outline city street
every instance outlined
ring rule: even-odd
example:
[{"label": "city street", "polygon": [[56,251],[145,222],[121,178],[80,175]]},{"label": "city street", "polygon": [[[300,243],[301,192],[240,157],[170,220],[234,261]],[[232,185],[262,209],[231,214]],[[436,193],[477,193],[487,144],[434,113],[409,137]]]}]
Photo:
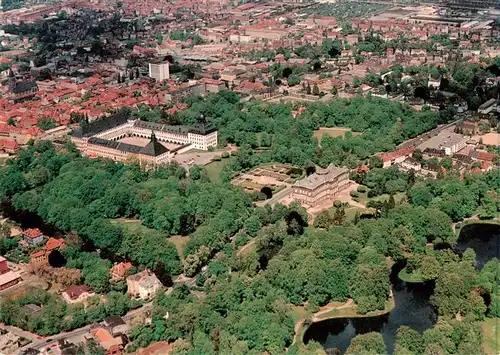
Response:
[{"label": "city street", "polygon": [[[52,336],[48,336],[41,339],[38,339],[39,336],[33,333],[27,332],[15,327],[0,325],[0,328],[10,331],[16,335],[24,337],[32,340],[33,342],[24,347],[19,349],[18,353],[27,348],[31,348],[39,350],[62,339],[69,339],[73,338],[80,337],[89,332],[90,330],[96,324],[89,324],[89,325],[67,332],[60,333]],[[152,302],[145,304],[139,308],[130,311],[122,317],[124,321],[128,322],[129,321],[136,316],[151,310],[152,306]]]}]

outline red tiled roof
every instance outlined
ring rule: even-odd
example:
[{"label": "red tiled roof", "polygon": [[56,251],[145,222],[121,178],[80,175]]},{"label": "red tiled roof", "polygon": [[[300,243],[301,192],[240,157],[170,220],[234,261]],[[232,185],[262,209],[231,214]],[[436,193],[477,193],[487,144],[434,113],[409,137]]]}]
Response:
[{"label": "red tiled roof", "polygon": [[387,153],[382,153],[378,155],[382,161],[386,162],[389,161],[396,159],[396,158],[411,154],[415,149],[415,147],[412,146],[408,147],[402,148],[396,151]]},{"label": "red tiled roof", "polygon": [[110,269],[111,274],[116,276],[121,277],[125,276],[125,274],[132,266],[133,265],[129,262],[122,262],[120,263],[115,265]]},{"label": "red tiled roof", "polygon": [[66,291],[66,292],[70,298],[74,300],[81,296],[83,293],[87,292],[91,292],[90,288],[86,285],[71,285]]},{"label": "red tiled roof", "polygon": [[34,239],[44,234],[37,228],[35,229],[28,229],[24,231],[24,236],[30,239]]},{"label": "red tiled roof", "polygon": [[44,248],[45,250],[50,251],[52,250],[61,248],[64,244],[64,240],[62,239],[58,239],[50,237]]},{"label": "red tiled roof", "polygon": [[489,161],[491,162],[492,161],[495,159],[495,155],[487,152],[480,152],[482,151],[478,152],[477,157],[478,160]]},{"label": "red tiled roof", "polygon": [[36,252],[35,252],[30,255],[31,258],[37,258],[45,255],[46,251],[44,250],[40,250]]}]

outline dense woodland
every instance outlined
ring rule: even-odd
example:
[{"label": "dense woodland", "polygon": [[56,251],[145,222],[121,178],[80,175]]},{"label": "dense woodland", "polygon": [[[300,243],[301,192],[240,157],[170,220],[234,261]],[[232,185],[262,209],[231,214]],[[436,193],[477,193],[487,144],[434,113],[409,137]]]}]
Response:
[{"label": "dense woodland", "polygon": [[[152,325],[137,326],[131,334],[134,348],[160,340],[176,341],[177,354],[256,354],[265,351],[278,355],[288,348],[293,353],[316,351],[320,345],[312,342],[305,348],[293,344],[294,320],[290,304],[315,310],[331,301],[355,300],[360,313],[384,309],[389,293],[391,264],[408,258],[408,272],[417,273],[424,279],[437,281],[431,301],[440,317],[437,326],[420,335],[404,328],[399,331],[396,347],[401,354],[464,353],[473,348],[478,350],[481,337],[476,322],[487,316],[500,316],[498,260],[494,259],[480,272],[475,269],[475,254],[470,249],[460,256],[449,250],[435,251],[425,247],[428,242],[455,244],[456,236],[451,223],[479,213],[482,218],[491,218],[499,210],[500,174],[498,170],[461,179],[453,171],[437,180],[422,180],[394,169],[374,169],[364,176],[353,176],[376,195],[406,191],[406,198],[374,204],[375,218],[338,219],[319,228],[308,227],[306,211],[298,205],[267,207],[255,207],[250,196],[227,182],[235,172],[269,161],[289,163],[302,167],[315,163],[324,166],[332,162],[353,167],[362,162],[378,165],[368,158],[375,152],[389,150],[402,141],[437,125],[437,115],[429,111],[417,113],[405,105],[374,99],[337,100],[330,104],[312,104],[304,114],[292,119],[290,105],[242,104],[234,93],[224,92],[219,95],[192,101],[189,110],[174,119],[194,124],[202,114],[218,127],[222,145],[229,142],[240,146],[223,175],[223,184],[212,183],[203,168],[193,167],[189,173],[173,164],[144,172],[136,165],[82,157],[71,143],[57,150],[48,142],[37,142],[21,152],[0,169],[0,199],[18,209],[36,213],[45,221],[68,233],[75,232],[63,251],[68,267],[81,270],[80,282],[88,284],[95,290],[116,297],[120,315],[134,305],[118,297],[124,290],[123,285],[110,284],[108,270],[113,260],[128,259],[138,268],[151,268],[158,274],[196,276],[197,289],[207,296],[198,299],[184,286],[175,288],[170,296],[158,295],[154,302]],[[39,320],[14,316],[20,307],[32,300],[12,301],[1,307],[0,320],[49,335],[112,314],[105,305],[95,304],[96,310],[82,312],[69,306],[51,307],[54,301],[49,294],[34,303],[47,305]],[[356,337],[348,353],[370,352],[385,349],[378,334]],[[313,130],[325,125],[349,127],[362,135],[347,134],[345,138],[324,137],[319,143],[313,136]],[[127,232],[111,221],[117,218],[137,218],[155,233]],[[168,238],[176,234],[191,235],[182,256]],[[237,247],[248,241],[253,243],[244,253],[239,253]],[[464,321],[454,320],[458,312]],[[268,149],[260,149],[264,140]]]}]

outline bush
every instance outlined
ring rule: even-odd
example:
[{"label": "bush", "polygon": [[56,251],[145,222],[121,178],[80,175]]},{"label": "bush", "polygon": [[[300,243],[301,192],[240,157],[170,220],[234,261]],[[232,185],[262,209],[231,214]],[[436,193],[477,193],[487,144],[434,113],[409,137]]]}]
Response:
[{"label": "bush", "polygon": [[225,159],[229,157],[229,153],[227,152],[223,152],[221,156],[224,160]]},{"label": "bush", "polygon": [[246,244],[250,239],[248,235],[246,234],[240,234],[236,236],[235,243],[236,247],[240,247]]},{"label": "bush", "polygon": [[333,202],[333,206],[337,208],[340,208],[342,206],[342,202],[340,200],[336,200]]},{"label": "bush", "polygon": [[457,224],[456,222],[455,229],[459,230],[457,229],[459,229],[463,226],[462,222],[458,222]]},{"label": "bush", "polygon": [[376,310],[380,308],[376,297],[372,295],[368,296],[365,296],[359,297],[357,304],[358,304],[358,312],[361,314],[365,314],[371,311],[372,311]]},{"label": "bush", "polygon": [[216,156],[216,158],[215,156],[213,160],[216,161],[221,161],[221,157],[220,156]]},{"label": "bush", "polygon": [[359,197],[359,193],[356,191],[351,191],[350,194],[350,196],[354,198],[358,198]]},{"label": "bush", "polygon": [[357,192],[361,193],[365,193],[367,190],[366,186],[360,185],[357,188]]}]

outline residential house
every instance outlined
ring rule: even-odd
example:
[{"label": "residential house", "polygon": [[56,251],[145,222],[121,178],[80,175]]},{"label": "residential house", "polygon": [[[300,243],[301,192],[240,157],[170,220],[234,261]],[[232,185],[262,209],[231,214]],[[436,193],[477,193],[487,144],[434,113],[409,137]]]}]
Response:
[{"label": "residential house", "polygon": [[44,236],[42,232],[37,228],[33,229],[32,228],[25,230],[23,233],[23,237],[24,241],[30,245],[37,245],[44,241]]},{"label": "residential house", "polygon": [[493,111],[496,106],[498,102],[498,100],[491,98],[493,99],[491,99],[484,103],[478,108],[478,112],[482,114],[487,114]]},{"label": "residential house", "polygon": [[144,270],[136,274],[130,276],[126,278],[128,290],[127,292],[133,297],[145,300],[150,298],[154,296],[157,290],[162,287],[161,283],[155,275],[149,270]]},{"label": "residential house", "polygon": [[400,163],[401,169],[402,170],[407,171],[414,170],[415,172],[419,172],[422,168],[421,163],[420,163],[415,159],[413,157],[409,157]]},{"label": "residential house", "polygon": [[412,146],[408,147],[402,148],[393,152],[386,153],[382,153],[378,154],[378,156],[383,162],[383,167],[386,168],[394,164],[403,162],[407,158],[412,154],[415,149],[415,147]]},{"label": "residential house", "polygon": [[110,270],[111,278],[115,281],[120,280],[124,278],[127,272],[132,266],[133,265],[129,262],[121,262],[119,263],[114,265]]},{"label": "residential house", "polygon": [[116,316],[110,316],[105,318],[104,320],[104,324],[113,336],[117,336],[122,334],[126,334],[128,332],[129,328],[127,324],[122,318],[123,317],[118,316],[114,315]]},{"label": "residential house", "polygon": [[8,266],[8,262],[7,261],[4,257],[0,256],[0,291],[10,287],[20,282],[21,280],[21,276],[20,272],[15,271],[11,271]]},{"label": "residential house", "polygon": [[493,154],[483,151],[475,151],[472,153],[472,157],[480,161],[485,162],[493,162],[495,159],[495,154]]},{"label": "residential house", "polygon": [[99,344],[106,350],[106,355],[116,355],[121,354],[121,350],[123,346],[123,341],[120,336],[116,337],[112,336],[110,332],[104,328],[101,327],[97,328],[91,329],[91,333]]},{"label": "residential house", "polygon": [[39,268],[39,267],[44,265],[48,265],[48,259],[49,253],[48,253],[44,250],[40,250],[35,252],[30,255],[30,266],[33,268]]},{"label": "residential house", "polygon": [[80,302],[96,294],[86,285],[72,285],[62,294],[63,298],[69,303],[76,303]]},{"label": "residential house", "polygon": [[15,139],[6,137],[2,137],[1,139],[0,137],[0,151],[3,152],[13,154],[17,152],[20,148],[19,144],[17,143]]},{"label": "residential house", "polygon": [[58,239],[50,237],[47,242],[45,246],[44,245],[44,250],[48,252],[58,249],[63,248],[65,245],[65,243],[63,239]]}]

